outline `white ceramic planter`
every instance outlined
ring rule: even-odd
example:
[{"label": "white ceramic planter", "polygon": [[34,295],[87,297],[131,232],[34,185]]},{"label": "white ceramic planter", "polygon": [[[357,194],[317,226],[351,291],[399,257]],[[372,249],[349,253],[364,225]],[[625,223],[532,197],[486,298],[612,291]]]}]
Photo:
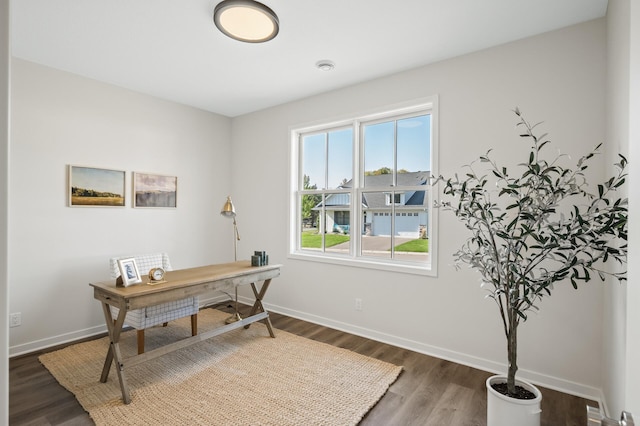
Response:
[{"label": "white ceramic planter", "polygon": [[490,386],[494,383],[506,383],[506,376],[493,376],[488,378],[486,382],[487,392],[487,426],[540,426],[541,403],[542,397],[541,392],[533,385],[524,381],[516,380],[516,384],[532,392],[536,397],[535,399],[525,400],[511,398],[496,391]]}]

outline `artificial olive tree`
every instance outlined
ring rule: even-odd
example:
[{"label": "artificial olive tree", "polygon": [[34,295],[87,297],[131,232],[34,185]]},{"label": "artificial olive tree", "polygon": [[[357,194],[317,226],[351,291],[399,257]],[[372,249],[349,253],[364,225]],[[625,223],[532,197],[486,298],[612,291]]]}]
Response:
[{"label": "artificial olive tree", "polygon": [[622,268],[605,270],[604,263],[613,260],[625,265],[627,253],[627,199],[617,197],[616,190],[625,182],[627,159],[620,154],[615,175],[597,186],[588,184],[585,174],[589,162],[598,152],[600,145],[578,161],[574,168],[562,166],[568,156],[552,154],[550,159],[544,158],[552,149],[546,134],[538,136],[533,133],[537,125],[530,125],[516,108],[517,126],[522,130],[521,139],[532,144],[523,161],[511,168],[498,165],[491,157],[491,151],[478,159],[484,170],[477,173],[478,161],[466,167],[464,175],[439,179],[445,182],[443,193],[454,198],[443,202],[444,207],[452,211],[472,234],[454,255],[456,265],[466,264],[481,273],[483,285],[498,306],[507,342],[508,362],[507,387],[509,396],[516,396],[515,376],[517,371],[517,332],[519,324],[527,319],[529,309],[538,309],[537,304],[542,297],[552,295],[554,282],[570,282],[576,290],[580,281],[587,282],[596,275],[603,281],[608,274],[624,281],[627,273]]}]

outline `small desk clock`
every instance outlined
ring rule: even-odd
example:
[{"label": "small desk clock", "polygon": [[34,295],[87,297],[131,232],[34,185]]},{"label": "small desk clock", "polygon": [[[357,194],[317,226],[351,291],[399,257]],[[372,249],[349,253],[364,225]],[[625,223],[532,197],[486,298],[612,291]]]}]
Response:
[{"label": "small desk clock", "polygon": [[148,275],[150,280],[154,282],[161,281],[164,279],[165,271],[163,268],[157,267],[150,270]]}]

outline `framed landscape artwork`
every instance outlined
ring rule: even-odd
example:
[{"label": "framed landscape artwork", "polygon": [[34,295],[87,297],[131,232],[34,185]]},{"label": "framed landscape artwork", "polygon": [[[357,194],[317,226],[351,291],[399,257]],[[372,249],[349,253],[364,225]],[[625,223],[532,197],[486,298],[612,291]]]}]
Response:
[{"label": "framed landscape artwork", "polygon": [[126,176],[125,171],[70,165],[68,167],[68,180],[69,184],[68,193],[68,200],[69,206],[98,207],[125,207],[125,182]]},{"label": "framed landscape artwork", "polygon": [[133,172],[133,192],[134,194],[133,207],[138,208],[176,208],[177,192],[177,177],[162,175]]}]

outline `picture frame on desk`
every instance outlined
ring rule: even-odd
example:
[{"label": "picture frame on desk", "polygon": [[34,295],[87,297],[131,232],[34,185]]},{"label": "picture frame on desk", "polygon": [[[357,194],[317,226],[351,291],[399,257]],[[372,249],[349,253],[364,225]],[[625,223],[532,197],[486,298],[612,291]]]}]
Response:
[{"label": "picture frame on desk", "polygon": [[117,279],[116,284],[117,285],[125,287],[142,282],[137,265],[134,258],[125,258],[118,260],[118,265],[120,272],[121,276]]}]

